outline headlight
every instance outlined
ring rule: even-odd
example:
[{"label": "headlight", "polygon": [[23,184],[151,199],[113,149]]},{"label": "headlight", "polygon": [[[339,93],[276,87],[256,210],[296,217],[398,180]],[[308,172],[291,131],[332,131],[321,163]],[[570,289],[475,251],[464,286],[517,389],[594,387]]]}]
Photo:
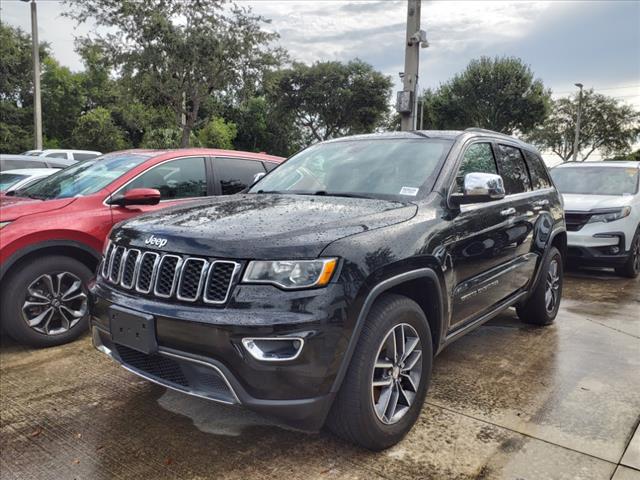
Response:
[{"label": "headlight", "polygon": [[621,219],[628,216],[631,211],[631,206],[627,206],[619,209],[613,209],[596,213],[592,215],[588,222],[589,223],[605,222],[610,222]]},{"label": "headlight", "polygon": [[327,258],[325,259],[310,260],[274,261],[253,261],[249,263],[243,278],[243,282],[248,283],[269,283],[287,289],[292,289],[327,286],[337,266],[337,258]]},{"label": "headlight", "polygon": [[6,221],[8,222],[0,222],[0,229],[4,228],[6,226],[12,222]]}]

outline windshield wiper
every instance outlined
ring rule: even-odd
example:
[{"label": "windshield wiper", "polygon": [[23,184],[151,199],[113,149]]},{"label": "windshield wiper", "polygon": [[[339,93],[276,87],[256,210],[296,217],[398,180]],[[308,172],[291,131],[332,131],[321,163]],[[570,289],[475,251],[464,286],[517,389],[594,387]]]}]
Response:
[{"label": "windshield wiper", "polygon": [[254,193],[259,194],[278,194],[287,193],[285,192],[274,190],[263,190],[261,189],[257,191]]},{"label": "windshield wiper", "polygon": [[350,198],[358,198],[373,199],[374,197],[369,196],[361,194],[345,192],[331,192],[324,190],[319,190],[319,191],[304,193],[298,193],[302,195],[325,196],[345,197]]}]

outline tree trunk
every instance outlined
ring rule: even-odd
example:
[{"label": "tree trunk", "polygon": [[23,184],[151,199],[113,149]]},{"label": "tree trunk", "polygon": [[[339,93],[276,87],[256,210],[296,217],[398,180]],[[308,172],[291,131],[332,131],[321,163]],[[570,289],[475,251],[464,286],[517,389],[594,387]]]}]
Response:
[{"label": "tree trunk", "polygon": [[188,122],[183,125],[182,132],[182,136],[180,146],[182,148],[187,148],[190,146],[189,144],[191,129],[191,125],[190,127],[189,122]]}]

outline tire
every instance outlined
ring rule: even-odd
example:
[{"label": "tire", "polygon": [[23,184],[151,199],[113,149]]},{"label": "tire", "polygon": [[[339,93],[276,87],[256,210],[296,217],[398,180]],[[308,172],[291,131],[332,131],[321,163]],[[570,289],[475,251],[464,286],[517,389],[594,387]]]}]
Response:
[{"label": "tire", "polygon": [[[64,344],[74,340],[88,329],[88,309],[87,284],[93,275],[89,268],[78,260],[65,256],[53,255],[34,259],[11,272],[3,283],[0,311],[3,327],[7,334],[18,342],[37,347],[46,347]],[[34,326],[28,326],[27,319],[31,319]],[[25,306],[26,302],[31,302],[32,306]]]},{"label": "tire", "polygon": [[[561,254],[557,248],[551,247],[546,258],[541,266],[541,275],[534,291],[526,302],[516,307],[517,313],[520,319],[526,323],[543,326],[552,324],[554,321],[558,312],[562,296],[563,280],[563,263]],[[553,304],[549,305],[549,299],[548,295],[552,295]]]},{"label": "tire", "polygon": [[[365,321],[348,370],[328,417],[327,425],[330,430],[343,439],[370,450],[378,451],[392,446],[400,441],[412,427],[419,416],[430,381],[433,358],[432,337],[427,319],[418,304],[406,297],[394,294],[384,294],[372,307]],[[404,333],[406,351],[411,352],[395,366],[387,365],[382,368],[374,368],[374,365],[382,365],[381,358],[391,351],[387,348],[393,343],[391,335],[398,340],[400,332]],[[389,386],[373,387],[374,375],[377,381],[390,382]],[[384,392],[397,392],[397,410],[392,410],[394,394]],[[408,371],[412,378],[408,378],[400,367],[409,369],[409,364],[414,364]],[[374,405],[377,400],[383,413],[381,418]],[[410,351],[410,345],[416,338],[420,341]],[[386,411],[384,407],[386,397],[390,399]]]},{"label": "tire", "polygon": [[616,274],[632,279],[638,277],[640,270],[640,227],[636,232],[632,241],[629,257],[623,266],[616,268]]}]

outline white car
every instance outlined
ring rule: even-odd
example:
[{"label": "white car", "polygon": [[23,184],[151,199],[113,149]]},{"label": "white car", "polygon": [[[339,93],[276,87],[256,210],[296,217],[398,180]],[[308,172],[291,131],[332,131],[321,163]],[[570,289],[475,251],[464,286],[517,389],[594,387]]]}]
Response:
[{"label": "white car", "polygon": [[28,186],[60,170],[57,168],[32,168],[30,169],[18,169],[8,170],[0,172],[0,192],[6,194]]},{"label": "white car", "polygon": [[96,151],[62,149],[48,149],[44,150],[30,150],[22,153],[23,155],[53,158],[58,158],[79,161],[90,159],[100,156],[103,153]]},{"label": "white car", "polygon": [[585,163],[569,162],[558,166],[550,170],[553,180],[563,197],[566,223],[568,234],[568,261],[576,265],[614,267],[617,273],[632,278],[637,277],[640,271],[640,162],[589,162]]}]

